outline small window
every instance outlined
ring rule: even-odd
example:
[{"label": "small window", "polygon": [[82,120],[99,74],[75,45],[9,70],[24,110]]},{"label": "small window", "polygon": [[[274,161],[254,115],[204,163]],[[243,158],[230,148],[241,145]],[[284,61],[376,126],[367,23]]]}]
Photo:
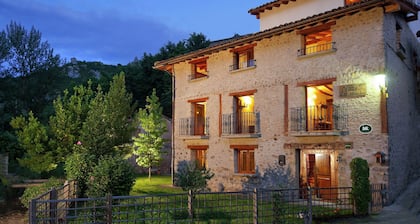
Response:
[{"label": "small window", "polygon": [[203,58],[191,61],[190,63],[191,65],[192,73],[190,77],[190,80],[206,77],[208,76],[207,63],[207,57],[205,58]]},{"label": "small window", "polygon": [[232,50],[233,54],[233,63],[230,67],[230,71],[242,69],[256,66],[256,64],[254,58],[254,45],[249,45],[242,47]]},{"label": "small window", "polygon": [[206,164],[207,159],[206,158],[207,150],[208,146],[201,145],[199,146],[189,146],[189,147],[191,150],[192,151],[191,156],[192,161],[195,161],[196,163],[197,168],[202,169],[206,169],[207,167],[207,162]]},{"label": "small window", "polygon": [[349,5],[360,2],[362,0],[345,0],[345,4],[348,5]]},{"label": "small window", "polygon": [[249,174],[254,174],[255,172],[255,148],[258,146],[230,146],[234,148],[235,158],[235,171],[236,173]]}]

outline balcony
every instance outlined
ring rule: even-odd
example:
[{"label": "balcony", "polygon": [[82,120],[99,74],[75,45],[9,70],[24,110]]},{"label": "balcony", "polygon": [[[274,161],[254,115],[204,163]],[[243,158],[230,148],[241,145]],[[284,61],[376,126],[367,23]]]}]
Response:
[{"label": "balcony", "polygon": [[222,135],[245,135],[245,137],[259,137],[260,133],[260,117],[259,112],[243,112],[241,113],[223,114],[222,127]]},{"label": "balcony", "polygon": [[179,135],[184,136],[201,136],[201,138],[205,138],[208,137],[209,133],[209,118],[207,117],[203,118],[197,117],[191,117],[187,118],[183,118],[179,119],[178,127],[179,133]]},{"label": "balcony", "polygon": [[229,70],[230,71],[234,71],[243,69],[247,68],[251,68],[256,67],[256,60],[254,59],[252,59],[241,63],[230,65]]},{"label": "balcony", "polygon": [[335,42],[327,42],[329,43],[319,44],[318,44],[314,46],[306,47],[302,49],[298,49],[297,54],[298,58],[299,57],[310,55],[327,52],[335,51],[337,50],[335,47]]},{"label": "balcony", "polygon": [[290,113],[290,127],[291,131],[296,132],[342,132],[347,130],[348,116],[346,111],[344,107],[337,105],[316,105],[318,106],[303,107],[299,107],[291,108]]}]

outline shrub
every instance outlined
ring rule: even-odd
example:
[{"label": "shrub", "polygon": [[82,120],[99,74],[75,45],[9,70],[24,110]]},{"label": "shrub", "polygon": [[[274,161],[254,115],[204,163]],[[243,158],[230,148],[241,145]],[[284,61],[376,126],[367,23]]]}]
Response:
[{"label": "shrub", "polygon": [[368,213],[369,203],[371,199],[370,187],[369,176],[369,167],[367,161],[361,158],[354,158],[350,164],[351,171],[352,187],[352,196],[355,203],[356,209],[356,214],[361,215],[367,215]]},{"label": "shrub", "polygon": [[128,195],[133,185],[134,185],[135,177],[133,169],[128,161],[118,156],[106,156],[101,158],[93,169],[89,176],[89,180],[87,183],[87,189],[86,194],[90,197],[100,197],[104,196],[108,194],[115,195]]},{"label": "shrub", "polygon": [[76,180],[78,188],[78,197],[84,197],[87,189],[87,184],[89,180],[90,173],[95,165],[96,158],[94,156],[87,153],[81,153],[75,152],[66,159],[65,166],[65,170],[67,175],[67,179]]},{"label": "shrub", "polygon": [[207,181],[211,179],[215,175],[211,171],[204,168],[198,168],[195,162],[181,161],[178,165],[177,171],[175,175],[175,184],[180,187],[185,191],[190,191],[196,192],[201,191],[207,189]]},{"label": "shrub", "polygon": [[25,207],[29,209],[29,204],[31,200],[44,193],[54,188],[63,186],[64,181],[59,179],[54,178],[50,178],[48,181],[38,186],[30,187],[26,188],[22,196],[19,198],[21,202]]}]

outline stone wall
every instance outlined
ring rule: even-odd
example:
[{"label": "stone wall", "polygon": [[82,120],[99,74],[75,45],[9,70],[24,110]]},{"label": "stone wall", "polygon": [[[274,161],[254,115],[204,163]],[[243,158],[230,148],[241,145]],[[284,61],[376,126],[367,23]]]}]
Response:
[{"label": "stone wall", "polygon": [[[297,180],[299,176],[299,152],[317,152],[328,153],[331,158],[333,181],[337,186],[351,186],[349,163],[354,157],[362,157],[368,161],[370,168],[370,179],[372,183],[388,183],[388,164],[377,163],[374,153],[381,152],[388,154],[388,133],[381,133],[380,89],[374,82],[374,76],[385,70],[386,62],[383,32],[387,26],[384,20],[382,8],[376,8],[337,19],[332,28],[336,51],[311,56],[297,57],[296,53],[301,47],[301,36],[295,32],[285,33],[255,42],[254,55],[257,67],[229,73],[229,66],[232,62],[232,52],[226,50],[211,54],[207,61],[209,78],[190,81],[191,65],[187,62],[175,64],[176,90],[174,118],[176,128],[178,119],[191,116],[193,106],[187,101],[202,98],[208,98],[206,115],[210,118],[208,139],[180,136],[175,127],[175,166],[180,161],[193,159],[188,146],[195,145],[208,145],[207,156],[207,166],[216,174],[209,184],[211,190],[237,190],[260,183],[255,177],[270,179],[274,185],[291,186],[297,187]],[[298,133],[292,133],[284,124],[285,113],[291,108],[305,106],[305,87],[297,83],[336,78],[333,83],[334,91],[334,103],[347,109],[348,119],[347,130],[340,135],[327,135],[303,136]],[[234,112],[231,93],[255,90],[255,111],[259,112],[261,120],[261,138],[234,138],[220,134],[220,115]],[[235,174],[235,165],[234,153],[230,145],[259,145],[255,151],[256,175]],[[364,96],[351,98],[339,97],[338,86],[349,84],[366,84],[366,92]],[[358,130],[361,124],[370,124],[374,130],[368,134],[363,134]],[[286,166],[278,167],[278,155],[286,155]],[[264,174],[275,173],[283,174],[271,179]],[[284,108],[287,101],[289,108]],[[347,144],[351,147],[342,147]]]}]

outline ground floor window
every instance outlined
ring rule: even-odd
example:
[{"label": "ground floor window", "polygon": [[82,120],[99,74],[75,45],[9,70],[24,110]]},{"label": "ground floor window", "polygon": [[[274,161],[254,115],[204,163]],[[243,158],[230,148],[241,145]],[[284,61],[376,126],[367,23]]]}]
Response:
[{"label": "ground floor window", "polygon": [[207,150],[208,146],[206,145],[200,145],[198,146],[189,146],[188,148],[192,150],[191,156],[191,160],[196,162],[196,164],[197,168],[201,169],[205,169],[207,166],[207,162],[206,164],[207,159],[206,158]]},{"label": "ground floor window", "polygon": [[255,149],[258,147],[254,145],[235,145],[237,146],[232,146],[230,147],[234,149],[235,165],[235,172],[237,173],[250,174],[254,174],[255,172]]}]

